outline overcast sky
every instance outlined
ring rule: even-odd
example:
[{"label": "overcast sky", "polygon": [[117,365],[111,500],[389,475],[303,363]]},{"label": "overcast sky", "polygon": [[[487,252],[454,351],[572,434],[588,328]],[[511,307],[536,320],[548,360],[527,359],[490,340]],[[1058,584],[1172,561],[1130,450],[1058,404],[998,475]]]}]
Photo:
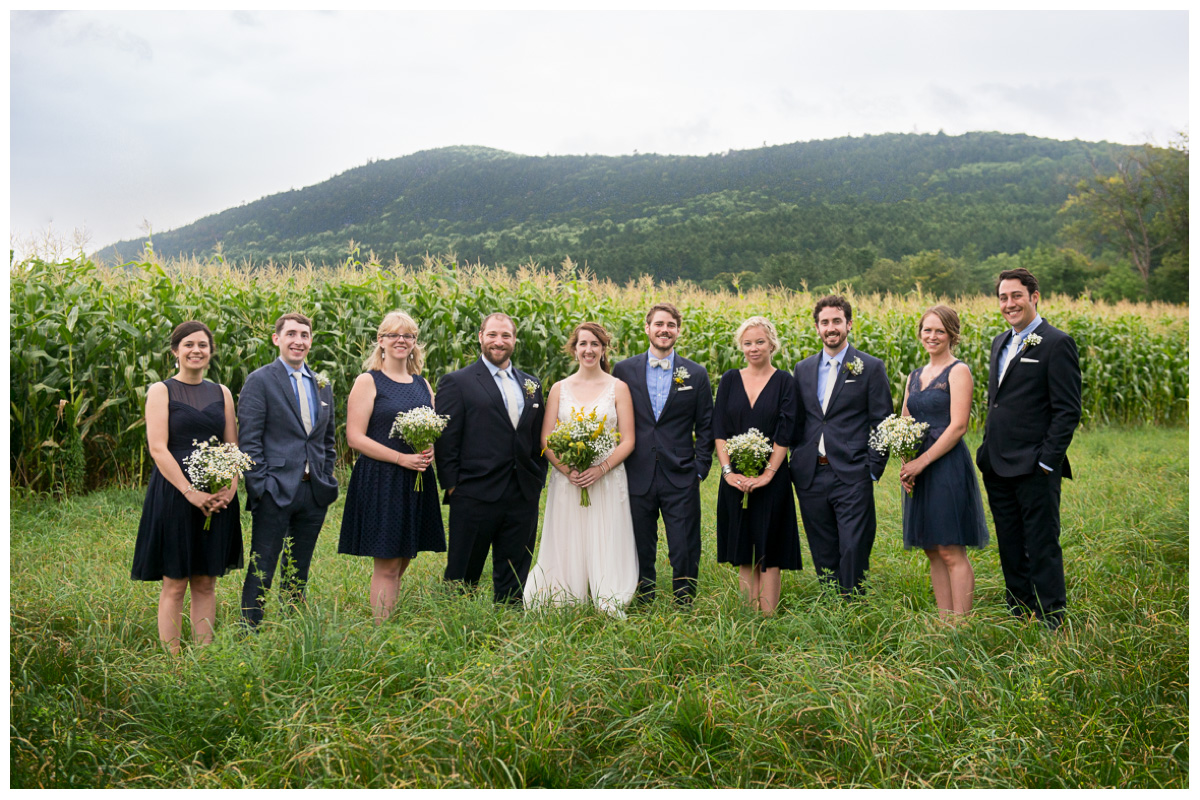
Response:
[{"label": "overcast sky", "polygon": [[871,12],[460,12],[442,13],[204,12],[12,12],[10,18],[10,226],[18,239],[52,228],[62,235],[86,229],[89,252],[121,239],[140,237],[144,219],[160,232],[265,195],[310,185],[363,163],[454,144],[484,145],[524,154],[702,154],[867,133],[1001,131],[1062,139],[1165,144],[1188,125],[1188,17],[1186,12]]}]

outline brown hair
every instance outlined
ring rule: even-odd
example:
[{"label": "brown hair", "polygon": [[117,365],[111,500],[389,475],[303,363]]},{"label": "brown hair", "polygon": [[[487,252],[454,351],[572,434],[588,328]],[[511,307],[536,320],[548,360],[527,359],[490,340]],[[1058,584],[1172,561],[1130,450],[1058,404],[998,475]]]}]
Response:
[{"label": "brown hair", "polygon": [[1035,292],[1039,291],[1037,278],[1028,270],[1022,267],[1014,269],[1002,271],[996,279],[996,292],[998,293],[1000,284],[1005,280],[1015,279],[1020,281],[1031,295]]},{"label": "brown hair", "polygon": [[597,322],[582,322],[576,326],[564,348],[565,352],[575,358],[575,349],[578,343],[580,331],[585,330],[595,335],[602,345],[602,351],[600,359],[600,368],[607,373],[611,373],[611,365],[608,358],[608,353],[612,338],[605,328]]},{"label": "brown hair", "polygon": [[[386,333],[409,333],[419,336],[419,329],[416,322],[406,313],[398,310],[387,313],[377,329],[377,339],[375,344],[363,364],[363,370],[368,371],[377,371],[382,370],[384,362],[384,346],[379,341],[379,337]],[[418,340],[414,340],[413,347],[406,360],[406,366],[409,373],[415,375],[421,373],[424,363],[424,347]]]},{"label": "brown hair", "polygon": [[682,318],[680,313],[676,307],[671,303],[661,302],[652,306],[647,313],[645,322],[648,326],[657,312],[662,311],[672,315],[678,326],[682,327]]},{"label": "brown hair", "polygon": [[513,319],[508,314],[501,312],[492,312],[483,319],[480,325],[479,333],[482,334],[486,328],[489,321],[498,318],[506,320],[512,328],[515,337],[517,332],[517,328]]},{"label": "brown hair", "polygon": [[924,319],[930,315],[934,315],[938,317],[950,339],[949,346],[952,351],[961,340],[961,327],[959,318],[956,312],[948,306],[939,304],[929,308],[922,315],[918,324],[918,337],[923,327]]},{"label": "brown hair", "polygon": [[173,329],[170,340],[170,350],[175,354],[184,338],[198,331],[205,333],[208,340],[210,351],[214,349],[213,335],[210,329],[202,322],[193,320],[182,322]]},{"label": "brown hair", "polygon": [[829,307],[835,307],[840,309],[844,313],[846,322],[852,321],[852,313],[851,306],[848,300],[842,296],[838,295],[828,295],[818,300],[813,312],[813,316],[814,324],[819,323],[819,315],[822,309]]},{"label": "brown hair", "polygon": [[276,320],[274,330],[275,334],[280,334],[286,321],[293,321],[308,327],[311,336],[313,329],[313,325],[311,319],[297,312],[291,312],[283,315]]}]

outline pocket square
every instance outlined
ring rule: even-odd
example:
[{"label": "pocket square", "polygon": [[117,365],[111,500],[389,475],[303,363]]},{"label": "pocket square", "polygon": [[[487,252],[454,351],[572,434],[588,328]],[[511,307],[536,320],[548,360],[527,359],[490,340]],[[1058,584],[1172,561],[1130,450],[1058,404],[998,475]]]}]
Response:
[{"label": "pocket square", "polygon": [[320,401],[320,405],[323,407],[327,407],[328,405],[329,404],[323,401]]},{"label": "pocket square", "polygon": [[678,388],[677,392],[689,391],[694,389],[694,387],[685,385]]},{"label": "pocket square", "polygon": [[532,407],[535,409],[540,408],[540,405],[536,403],[534,403]]},{"label": "pocket square", "polygon": [[848,379],[844,382],[847,383],[852,383],[857,381],[852,379]]},{"label": "pocket square", "polygon": [[1039,361],[1035,359],[1032,359],[1023,357],[1020,359],[1021,363],[1039,363]]}]

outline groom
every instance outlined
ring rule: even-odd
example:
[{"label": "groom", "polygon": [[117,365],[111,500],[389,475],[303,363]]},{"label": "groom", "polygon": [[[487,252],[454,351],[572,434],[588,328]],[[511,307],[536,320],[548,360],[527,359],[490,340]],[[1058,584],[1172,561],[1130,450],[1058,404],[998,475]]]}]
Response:
[{"label": "groom", "polygon": [[997,545],[1006,586],[1006,602],[1013,615],[1033,614],[1053,631],[1062,623],[1066,602],[1065,580],[1060,542],[1061,479],[1073,477],[1066,452],[1082,414],[1081,372],[1076,344],[1070,336],[1045,322],[1038,312],[1038,281],[1026,268],[1001,271],[996,283],[1000,310],[1010,328],[995,338],[991,349],[986,423],[976,462],[982,473],[996,530]]},{"label": "groom", "polygon": [[702,366],[679,355],[673,349],[681,330],[681,315],[673,304],[661,303],[652,306],[646,317],[645,330],[650,342],[648,352],[620,361],[615,367],[612,375],[629,385],[633,403],[636,447],[625,462],[639,566],[638,603],[650,602],[655,597],[658,518],[661,511],[673,576],[673,593],[678,604],[690,604],[696,593],[701,548],[700,501],[699,485],[709,472],[714,444],[711,424],[713,401],[708,374]]},{"label": "groom", "polygon": [[798,387],[797,445],[790,453],[790,469],[815,570],[821,581],[837,585],[844,597],[860,591],[877,531],[873,484],[883,475],[888,456],[867,446],[869,435],[894,409],[884,362],[856,349],[847,342],[852,325],[851,305],[843,296],[829,295],[818,301],[812,314],[823,349],[796,365],[794,375]]},{"label": "groom", "polygon": [[238,398],[239,448],[256,462],[244,475],[248,507],[253,517],[251,558],[242,593],[242,618],[253,629],[263,619],[263,596],[270,588],[285,538],[291,538],[290,560],[293,566],[283,568],[292,601],[302,600],[317,539],[329,505],[337,498],[338,486],[333,470],[336,457],[334,438],[335,425],[332,389],[327,380],[314,374],[304,363],[313,341],[311,320],[298,313],[288,313],[277,319],[272,341],[279,350],[279,358],[249,374]]},{"label": "groom", "polygon": [[444,503],[450,506],[447,563],[444,579],[471,587],[477,586],[490,548],[492,552],[493,597],[496,602],[520,604],[536,541],[539,500],[546,473],[546,461],[541,454],[541,431],[544,412],[542,387],[534,377],[513,367],[511,359],[517,340],[515,324],[507,314],[493,313],[485,318],[478,335],[482,355],[474,364],[441,377],[436,396],[437,412],[450,418],[435,448],[438,478],[445,490]]}]

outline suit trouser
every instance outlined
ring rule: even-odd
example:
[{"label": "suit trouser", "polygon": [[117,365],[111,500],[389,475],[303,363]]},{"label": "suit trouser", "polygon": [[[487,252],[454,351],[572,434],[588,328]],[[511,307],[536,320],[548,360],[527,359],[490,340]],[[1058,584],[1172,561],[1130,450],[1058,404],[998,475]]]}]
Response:
[{"label": "suit trouser", "polygon": [[869,559],[876,533],[876,517],[872,482],[868,480],[850,484],[841,481],[830,465],[817,465],[811,485],[806,489],[796,489],[802,519],[816,574],[824,582],[837,584],[843,596],[861,590],[862,579],[869,566]]},{"label": "suit trouser", "polygon": [[493,594],[495,602],[522,603],[525,583],[532,561],[537,536],[538,502],[524,499],[515,475],[499,501],[483,501],[455,493],[450,496],[449,538],[444,579],[448,581],[461,581],[472,587],[478,585],[490,547],[492,551]]},{"label": "suit trouser", "polygon": [[313,553],[328,507],[318,505],[314,498],[311,482],[302,481],[291,504],[281,508],[268,493],[261,496],[252,512],[253,523],[250,558],[242,593],[242,613],[245,621],[255,627],[262,621],[264,596],[271,588],[278,559],[283,549],[285,537],[291,537],[288,563],[284,565],[285,587],[293,603],[303,600]]},{"label": "suit trouser", "polygon": [[656,565],[658,538],[658,519],[661,512],[673,577],[672,586],[675,599],[682,603],[690,602],[696,593],[701,550],[701,508],[698,476],[693,474],[694,481],[691,486],[682,489],[675,487],[657,467],[649,490],[640,495],[629,495],[639,567],[637,600],[641,602],[648,602],[654,599],[656,588]]},{"label": "suit trouser", "polygon": [[1038,467],[1032,474],[1010,478],[1002,477],[989,470],[982,473],[996,532],[997,547],[1005,580],[1006,602],[1011,612],[1018,615],[1030,612],[1056,626],[1061,620],[1066,603],[1065,580],[1060,535],[1061,472],[1046,473]]}]

